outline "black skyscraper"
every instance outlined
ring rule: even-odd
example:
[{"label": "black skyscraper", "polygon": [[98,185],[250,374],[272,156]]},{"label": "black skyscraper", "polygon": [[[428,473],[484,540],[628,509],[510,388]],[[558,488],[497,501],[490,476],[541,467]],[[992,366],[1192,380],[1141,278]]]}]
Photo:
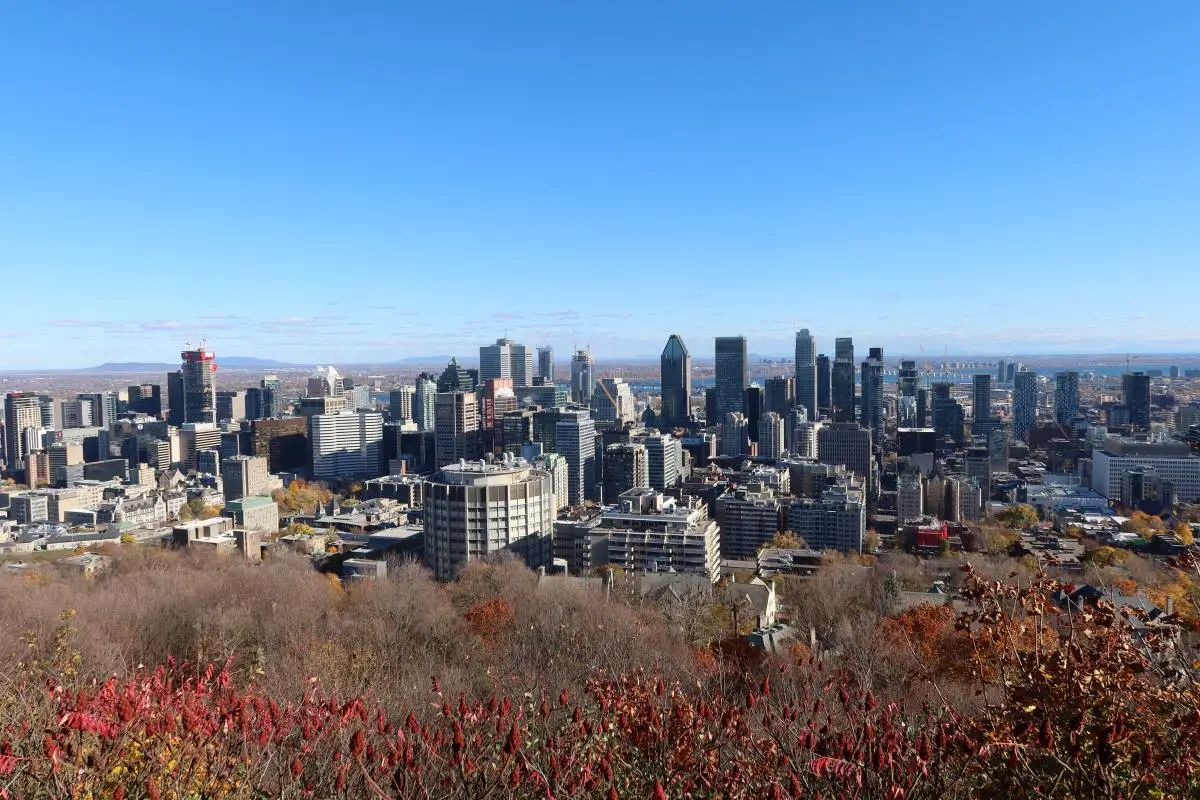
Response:
[{"label": "black skyscraper", "polygon": [[744,408],[746,417],[748,438],[754,442],[758,442],[758,425],[763,413],[764,399],[763,390],[757,386],[750,386],[745,390]]},{"label": "black skyscraper", "polygon": [[1129,412],[1129,420],[1131,425],[1139,427],[1148,427],[1150,423],[1150,416],[1151,402],[1150,398],[1151,380],[1149,376],[1141,371],[1123,374],[1123,401]]},{"label": "black skyscraper", "polygon": [[691,374],[691,364],[690,355],[682,339],[677,334],[672,334],[662,352],[660,361],[661,373],[661,392],[662,406],[661,411],[662,429],[669,430],[677,426],[686,426],[690,417]]},{"label": "black skyscraper", "polygon": [[743,412],[744,393],[748,383],[748,372],[746,339],[741,336],[715,337],[715,380],[717,420],[723,420],[726,413],[733,412]]},{"label": "black skyscraper", "polygon": [[831,361],[827,355],[819,354],[816,359],[817,401],[818,408],[822,411],[827,412],[831,404]]}]

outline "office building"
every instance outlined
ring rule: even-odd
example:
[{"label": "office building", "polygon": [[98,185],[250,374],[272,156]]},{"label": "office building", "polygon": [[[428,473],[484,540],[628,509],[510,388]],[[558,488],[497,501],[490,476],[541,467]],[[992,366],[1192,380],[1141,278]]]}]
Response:
[{"label": "office building", "polygon": [[1129,411],[1129,423],[1135,427],[1147,428],[1150,424],[1151,414],[1151,380],[1149,375],[1143,372],[1133,372],[1122,375],[1123,393],[1123,403]]},{"label": "office building", "polygon": [[61,404],[61,419],[63,429],[86,428],[94,427],[94,419],[91,399],[78,398],[74,400],[64,400]]},{"label": "office building", "polygon": [[596,424],[608,427],[621,427],[634,423],[637,417],[634,398],[631,388],[625,381],[619,378],[604,378],[597,381],[591,401],[592,417]]},{"label": "office building", "polygon": [[817,402],[818,410],[824,414],[828,414],[832,402],[831,385],[831,360],[826,354],[818,354],[816,360]]},{"label": "office building", "polygon": [[513,552],[531,568],[549,567],[553,557],[553,531],[557,511],[552,476],[519,459],[508,459],[492,463],[471,461],[444,466],[437,479],[426,483],[424,507],[424,561],[438,580],[452,580],[471,561],[484,559],[503,551]]},{"label": "office building", "polygon": [[932,414],[930,398],[930,389],[923,387],[917,389],[916,396],[916,423],[917,427],[927,427],[931,425],[932,419]]},{"label": "office building", "polygon": [[251,454],[268,458],[268,470],[273,473],[290,472],[303,469],[309,465],[310,453],[308,420],[301,417],[282,417],[284,418],[255,420],[250,423]]},{"label": "office building", "polygon": [[1187,503],[1200,499],[1200,458],[1192,454],[1186,442],[1143,442],[1130,439],[1110,438],[1094,448],[1092,456],[1092,488],[1111,500],[1119,499],[1122,474],[1138,467],[1153,470],[1161,479],[1172,484],[1176,501]]},{"label": "office building", "polygon": [[[649,431],[636,435],[632,440],[646,447],[648,484],[652,488],[663,491],[677,485],[681,481],[683,467],[681,442],[672,435]],[[606,499],[613,500],[606,494]]]},{"label": "office building", "polygon": [[185,405],[183,383],[183,370],[178,370],[167,374],[167,385],[168,399],[167,420],[170,425],[177,427],[183,424],[185,420]]},{"label": "office building", "polygon": [[450,361],[437,379],[436,384],[438,393],[457,392],[474,392],[477,386],[476,379],[468,369],[458,362],[456,357],[452,357]]},{"label": "office building", "polygon": [[252,420],[276,417],[281,415],[278,396],[274,390],[260,387],[251,387],[246,390],[245,404],[246,408],[245,419]]},{"label": "office building", "polygon": [[883,356],[881,348],[870,348],[868,359],[862,363],[862,425],[871,431],[874,441],[882,445],[885,433],[885,402],[883,394]]},{"label": "office building", "polygon": [[603,498],[607,501],[611,501],[630,489],[649,486],[648,460],[646,447],[642,443],[623,442],[612,444],[605,448],[603,461],[604,489]]},{"label": "office building", "polygon": [[854,348],[852,339],[848,338],[835,339],[835,358],[831,368],[831,391],[832,417],[835,422],[851,423],[857,421],[856,410]]},{"label": "office building", "polygon": [[555,425],[555,443],[552,449],[566,459],[568,468],[568,499],[572,506],[594,498],[596,482],[596,433],[593,421],[588,411],[579,409],[557,409]]},{"label": "office building", "polygon": [[720,530],[715,520],[710,517],[706,505],[695,498],[674,499],[648,488],[637,488],[617,497],[617,505],[606,510],[594,530],[607,538],[608,562],[631,572],[668,572],[706,575],[715,584],[720,578]]},{"label": "office building", "polygon": [[247,392],[243,390],[225,390],[216,392],[216,407],[217,421],[222,422],[239,420],[247,418]]},{"label": "office building", "polygon": [[336,368],[332,366],[326,367],[318,365],[308,379],[306,395],[310,397],[342,397],[345,392],[345,381]]},{"label": "office building", "polygon": [[746,417],[740,412],[733,411],[726,413],[720,427],[720,455],[727,457],[733,457],[745,455],[748,451],[749,442]]},{"label": "office building", "polygon": [[594,362],[589,350],[577,350],[571,360],[571,372],[570,401],[587,406],[590,402],[594,386]]},{"label": "office building", "polygon": [[748,439],[752,442],[757,442],[758,436],[758,425],[764,411],[763,394],[763,389],[755,384],[746,388],[743,404],[743,413],[746,418]]},{"label": "office building", "polygon": [[768,377],[764,383],[763,398],[764,396],[763,407],[764,411],[774,412],[785,418],[795,405],[794,378],[789,376]]},{"label": "office building", "polygon": [[[31,453],[38,448],[33,446],[35,437],[30,435],[30,431],[36,432],[41,426],[42,418],[40,401],[36,395],[28,392],[16,392],[7,394],[4,411],[5,455],[9,472],[14,474],[26,472]],[[27,481],[32,487],[33,481]]]},{"label": "office building", "polygon": [[436,403],[437,385],[429,376],[423,373],[417,379],[415,384],[413,410],[413,419],[419,431],[433,431],[436,423]]},{"label": "office building", "polygon": [[773,411],[767,411],[760,419],[758,425],[758,457],[765,459],[777,459],[783,456],[785,449],[785,419]]},{"label": "office building", "polygon": [[720,528],[720,548],[722,557],[726,559],[754,560],[760,548],[769,543],[780,532],[783,514],[783,501],[770,489],[758,484],[752,484],[721,495],[714,503],[715,514]]},{"label": "office building", "polygon": [[181,385],[183,408],[182,423],[216,423],[216,396],[214,380],[214,374],[216,370],[215,354],[201,346],[197,350],[182,351]]},{"label": "office building", "polygon": [[915,397],[917,391],[919,380],[919,374],[915,360],[901,360],[898,372],[897,386],[900,397]]},{"label": "office building", "polygon": [[660,356],[661,404],[660,416],[662,429],[670,430],[676,427],[687,427],[691,417],[690,405],[691,391],[691,362],[690,355],[681,337],[673,333],[669,338]]},{"label": "office building", "polygon": [[79,395],[79,399],[89,401],[91,405],[93,425],[100,428],[107,429],[116,423],[118,419],[118,399],[116,394],[112,392],[104,392],[100,393],[88,393]]},{"label": "office building", "polygon": [[729,412],[743,413],[744,409],[744,395],[748,382],[747,347],[745,338],[741,336],[715,337],[715,408],[717,419],[723,420]]},{"label": "office building", "polygon": [[514,456],[521,455],[523,446],[533,441],[533,422],[535,411],[527,408],[508,412],[497,417],[495,422],[496,442],[499,449]]},{"label": "office building", "polygon": [[520,387],[531,385],[534,374],[532,350],[507,338],[500,338],[494,344],[480,347],[479,381],[483,382],[492,379],[504,379],[512,381],[513,386]]},{"label": "office building", "polygon": [[866,530],[866,505],[862,491],[842,486],[833,486],[825,490],[818,499],[804,498],[793,501],[788,510],[788,528],[799,536],[813,549],[861,553]]},{"label": "office building", "polygon": [[479,433],[481,425],[477,396],[473,391],[437,392],[436,399],[436,461],[438,468],[464,460],[477,460],[480,455]]},{"label": "office building", "polygon": [[163,410],[161,387],[156,384],[140,384],[127,386],[127,406],[129,411],[154,417],[161,417]]},{"label": "office building", "polygon": [[180,452],[179,456],[181,468],[185,471],[198,471],[198,454],[205,451],[213,451],[219,453],[222,433],[220,429],[213,423],[185,423],[178,431]]},{"label": "office building", "polygon": [[222,460],[220,465],[224,495],[227,501],[254,496],[264,496],[269,493],[270,479],[268,458],[259,456],[236,455]]},{"label": "office building", "polygon": [[814,339],[808,329],[803,329],[795,334],[795,388],[796,404],[805,407],[811,420],[818,418],[816,351]]},{"label": "office building", "polygon": [[997,366],[996,379],[998,383],[1003,383],[1006,381],[1007,373],[1007,365],[1005,359],[1000,359]]},{"label": "office building", "polygon": [[545,384],[553,384],[555,380],[554,352],[552,347],[547,346],[537,348],[537,373],[536,377],[540,378]]},{"label": "office building", "polygon": [[992,419],[991,408],[991,396],[992,374],[977,374],[972,376],[973,420],[978,421]]},{"label": "office building", "polygon": [[345,413],[317,415],[309,418],[309,436],[313,477],[319,480],[339,478],[374,478],[385,472],[382,443],[383,435],[383,415],[378,412]]},{"label": "office building", "polygon": [[1038,394],[1037,376],[1035,372],[1022,370],[1014,373],[1012,403],[1012,430],[1013,436],[1022,440],[1027,440],[1029,433],[1033,428],[1037,420]]},{"label": "office building", "polygon": [[1064,429],[1069,428],[1070,422],[1079,412],[1079,373],[1071,371],[1056,373],[1055,378],[1055,419]]},{"label": "office building", "polygon": [[843,465],[857,475],[865,483],[872,481],[872,431],[854,423],[833,423],[820,426],[817,432],[817,459],[822,463],[832,465]]}]

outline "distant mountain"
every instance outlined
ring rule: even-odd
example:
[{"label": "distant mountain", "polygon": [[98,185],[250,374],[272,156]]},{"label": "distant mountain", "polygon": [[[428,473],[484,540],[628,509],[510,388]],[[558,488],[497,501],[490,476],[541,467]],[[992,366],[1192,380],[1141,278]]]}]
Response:
[{"label": "distant mountain", "polygon": [[431,356],[419,356],[409,357],[390,362],[387,362],[391,365],[409,365],[432,364],[444,364],[450,362],[451,355],[433,355]]},{"label": "distant mountain", "polygon": [[[99,365],[73,371],[85,373],[134,373],[167,372],[179,369],[179,363],[134,362],[108,362]],[[296,365],[271,359],[232,356],[217,358],[218,368],[247,369],[271,369],[296,367]]]}]

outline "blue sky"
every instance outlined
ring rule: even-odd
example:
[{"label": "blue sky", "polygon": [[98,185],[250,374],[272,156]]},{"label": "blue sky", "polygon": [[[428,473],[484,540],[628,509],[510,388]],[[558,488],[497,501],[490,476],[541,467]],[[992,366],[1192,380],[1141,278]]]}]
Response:
[{"label": "blue sky", "polygon": [[0,2],[0,294],[0,368],[83,366],[108,360],[173,360],[184,340],[205,335],[217,353],[339,363],[451,352],[466,356],[503,332],[530,345],[588,343],[599,358],[656,354],[670,332],[681,333],[695,356],[710,357],[713,335],[743,333],[756,353],[786,353],[797,326],[812,328],[823,352],[839,334],[899,352],[1025,353],[1200,350],[1194,303],[1200,284],[1200,6],[1195,0],[943,2],[384,2]]}]

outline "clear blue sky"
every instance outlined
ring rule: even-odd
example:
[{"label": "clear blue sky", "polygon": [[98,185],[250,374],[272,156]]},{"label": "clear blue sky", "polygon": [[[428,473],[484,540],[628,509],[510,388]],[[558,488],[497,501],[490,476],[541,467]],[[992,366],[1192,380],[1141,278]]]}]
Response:
[{"label": "clear blue sky", "polygon": [[217,353],[339,363],[449,352],[472,358],[478,345],[505,333],[530,345],[588,343],[599,358],[658,354],[669,332],[681,332],[695,356],[711,357],[713,335],[745,333],[755,353],[786,353],[796,327],[810,327],[825,353],[840,334],[900,352],[1031,353],[1200,349],[1195,303],[1200,287],[1200,7],[1197,0],[940,2],[441,2],[26,2],[0,0],[0,367],[83,366],[107,360],[173,360],[184,340],[205,334]]}]

